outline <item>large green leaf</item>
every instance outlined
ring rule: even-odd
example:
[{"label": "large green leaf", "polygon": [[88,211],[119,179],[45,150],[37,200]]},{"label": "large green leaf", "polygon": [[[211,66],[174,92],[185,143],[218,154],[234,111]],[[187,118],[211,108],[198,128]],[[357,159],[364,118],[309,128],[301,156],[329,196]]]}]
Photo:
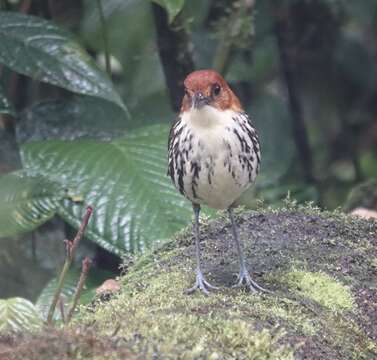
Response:
[{"label": "large green leaf", "polygon": [[[95,290],[107,279],[114,275],[105,271],[101,271],[97,269],[90,269],[87,279],[86,279],[84,288],[80,296],[79,304],[88,304],[95,298]],[[70,269],[66,276],[63,288],[62,289],[61,295],[66,313],[70,308],[73,302],[73,298],[80,275],[80,271],[76,269]],[[49,281],[40,294],[36,302],[36,306],[39,312],[45,320],[47,317],[48,311],[58,284],[58,278],[54,278]],[[54,315],[54,320],[61,320],[61,315],[59,309],[56,309]]]},{"label": "large green leaf", "polygon": [[18,72],[38,80],[62,87],[76,93],[102,98],[118,105],[124,109],[126,108],[106,74],[101,71],[90,57],[80,46],[69,32],[46,20],[36,17],[13,12],[0,12],[0,62]]},{"label": "large green leaf", "polygon": [[0,333],[16,332],[36,329],[42,325],[42,319],[39,314],[35,306],[29,301],[23,298],[15,297],[16,298],[4,299],[0,299]]},{"label": "large green leaf", "polygon": [[12,106],[5,95],[2,87],[0,83],[0,113],[14,115],[14,110]]},{"label": "large green leaf", "polygon": [[154,2],[165,8],[168,13],[169,21],[170,22],[172,22],[184,6],[185,0],[151,0]]},{"label": "large green leaf", "polygon": [[118,107],[114,106],[109,102],[86,96],[76,96],[66,100],[51,100],[38,103],[30,107],[21,113],[16,124],[16,133],[18,143],[35,141],[56,139],[65,140],[72,140],[80,138],[102,139],[107,140],[124,134],[125,130],[124,112]]},{"label": "large green leaf", "polygon": [[154,247],[170,237],[173,233],[188,223],[191,218],[190,206],[174,188],[166,174],[168,126],[156,125],[130,132],[125,138],[111,142],[81,141],[68,142],[62,141],[52,141],[31,143],[23,146],[22,153],[24,167],[54,181],[59,181],[83,196],[84,203],[80,204],[67,200],[62,201],[57,211],[67,221],[75,227],[79,226],[86,205],[90,204],[94,206],[94,212],[87,229],[87,236],[107,250],[119,254],[125,251],[130,252],[142,251],[146,248]]},{"label": "large green leaf", "polygon": [[63,199],[66,195],[66,191],[57,184],[39,176],[28,176],[21,172],[15,172],[4,175],[0,177],[0,237],[12,236],[19,233],[31,231],[51,218],[55,213],[59,200]]}]

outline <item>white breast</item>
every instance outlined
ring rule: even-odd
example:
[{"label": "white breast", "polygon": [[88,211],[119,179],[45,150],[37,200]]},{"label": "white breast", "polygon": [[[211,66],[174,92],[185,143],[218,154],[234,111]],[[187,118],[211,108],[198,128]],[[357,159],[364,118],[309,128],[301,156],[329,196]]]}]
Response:
[{"label": "white breast", "polygon": [[[183,182],[185,195],[194,203],[205,204],[216,209],[225,209],[232,205],[251,184],[256,177],[258,165],[257,155],[249,135],[245,129],[253,129],[249,124],[247,115],[230,110],[220,111],[210,106],[206,106],[199,110],[193,109],[184,113],[181,118],[182,131],[179,146],[183,156]],[[259,144],[257,150],[259,151]]]}]

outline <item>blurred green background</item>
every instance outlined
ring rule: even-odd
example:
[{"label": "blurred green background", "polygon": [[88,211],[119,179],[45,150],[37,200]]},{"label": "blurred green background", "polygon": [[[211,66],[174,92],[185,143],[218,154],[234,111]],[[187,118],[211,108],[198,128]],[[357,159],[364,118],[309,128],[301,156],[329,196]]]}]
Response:
[{"label": "blurred green background", "polygon": [[377,2],[373,0],[356,1],[334,0],[250,0],[236,1],[212,0],[196,1],[174,0],[64,0],[1,0],[0,29],[0,297],[21,296],[37,302],[50,284],[65,257],[63,240],[72,237],[81,220],[86,205],[93,204],[95,211],[77,261],[88,255],[94,258],[93,287],[117,273],[121,257],[160,245],[191,220],[190,204],[175,191],[166,175],[166,152],[168,128],[175,118],[183,92],[182,83],[185,76],[194,69],[215,68],[224,75],[252,118],[259,132],[262,145],[262,168],[256,185],[244,200],[248,207],[255,206],[258,199],[277,207],[287,195],[301,202],[311,201],[324,208],[344,207],[350,190],[377,178]]}]

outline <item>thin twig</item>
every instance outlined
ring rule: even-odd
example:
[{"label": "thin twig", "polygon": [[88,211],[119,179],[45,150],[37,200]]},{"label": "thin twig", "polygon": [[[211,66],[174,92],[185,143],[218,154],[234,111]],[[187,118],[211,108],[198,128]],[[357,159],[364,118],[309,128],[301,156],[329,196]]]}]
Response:
[{"label": "thin twig", "polygon": [[103,8],[102,1],[100,0],[96,0],[97,2],[97,6],[99,13],[101,25],[101,32],[103,40],[103,43],[105,51],[105,56],[106,70],[110,77],[111,77],[111,67],[109,49],[106,21]]},{"label": "thin twig", "polygon": [[47,318],[47,323],[51,325],[56,306],[59,300],[60,296],[64,283],[65,278],[68,271],[74,258],[74,255],[80,241],[84,233],[93,210],[89,205],[86,210],[86,214],[85,214],[79,229],[73,241],[66,241],[67,254],[65,262],[62,270],[59,277],[58,284],[57,288],[56,288],[52,302],[50,306]]},{"label": "thin twig", "polygon": [[115,337],[118,333],[121,328],[121,324],[119,323],[116,327],[111,335],[111,337]]},{"label": "thin twig", "polygon": [[70,255],[72,260],[74,255],[79,243],[83,236],[85,231],[91,215],[93,211],[93,208],[90,206],[88,206],[85,214],[79,229],[73,241],[72,242],[72,246],[70,250]]},{"label": "thin twig", "polygon": [[75,309],[77,305],[83,288],[90,268],[91,262],[91,260],[87,257],[86,256],[82,262],[82,269],[78,283],[75,292],[74,296],[73,303],[68,313],[66,322],[69,323],[73,315]]},{"label": "thin twig", "polygon": [[63,297],[61,296],[60,295],[59,302],[59,308],[63,324],[67,323],[66,322],[64,307]]}]

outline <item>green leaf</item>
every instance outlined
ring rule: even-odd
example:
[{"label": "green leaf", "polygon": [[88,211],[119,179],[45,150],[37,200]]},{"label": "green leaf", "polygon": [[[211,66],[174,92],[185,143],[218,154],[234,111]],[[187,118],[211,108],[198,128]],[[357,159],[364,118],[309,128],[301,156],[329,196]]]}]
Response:
[{"label": "green leaf", "polygon": [[1,85],[0,86],[0,113],[12,115],[15,115],[15,112],[12,106],[5,95],[3,91],[3,89]]},{"label": "green leaf", "polygon": [[16,298],[4,299],[0,299],[0,333],[16,332],[28,330],[33,330],[39,328],[42,324],[42,320],[35,306],[29,301],[23,298],[15,297]]},{"label": "green leaf", "polygon": [[[108,140],[117,136],[123,135],[125,131],[125,113],[118,107],[114,106],[109,102],[86,96],[77,96],[66,100],[52,100],[40,102],[30,107],[21,113],[17,120],[16,129],[17,141],[20,143],[50,139],[58,139],[71,140],[79,138],[87,138]],[[107,121],[110,117],[111,121]]]},{"label": "green leaf", "polygon": [[[101,271],[97,269],[90,269],[86,282],[80,297],[79,304],[88,304],[95,298],[95,290],[107,279],[113,277],[113,274],[105,271]],[[76,269],[70,269],[66,276],[61,295],[64,305],[65,313],[66,315],[72,304],[75,291],[80,275],[80,271]],[[36,307],[44,319],[47,319],[47,314],[55,292],[58,282],[58,278],[55,277],[49,281],[40,294],[36,302]],[[61,320],[61,314],[58,308],[56,309],[54,315],[54,320]]]},{"label": "green leaf", "polygon": [[59,185],[39,176],[28,176],[21,172],[15,172],[4,175],[0,177],[0,237],[14,236],[19,233],[31,231],[45,222],[55,214],[56,208],[60,200],[64,198],[65,192]]},{"label": "green leaf", "polygon": [[171,23],[182,9],[184,5],[185,1],[186,0],[151,0],[154,2],[165,8],[168,13],[169,21],[169,23]]},{"label": "green leaf", "polygon": [[166,174],[167,164],[167,150],[168,126],[162,125],[155,125],[131,132],[124,138],[112,142],[78,141],[71,142],[57,141],[38,142],[27,144],[22,147],[22,155],[24,167],[46,177],[52,181],[61,181],[65,187],[74,189],[83,196],[84,204],[78,204],[68,200],[61,201],[58,212],[64,219],[77,228],[81,221],[86,205],[94,205],[94,212],[87,229],[87,236],[109,251],[119,254],[125,252],[136,252],[159,245],[191,220],[191,210],[189,204],[177,191]]},{"label": "green leaf", "polygon": [[110,80],[105,73],[100,70],[92,59],[76,41],[70,33],[51,22],[37,17],[14,12],[0,12],[0,62],[17,72],[31,77],[35,79],[61,87],[76,93],[101,98],[116,104],[126,111],[126,107],[115,90]]}]

